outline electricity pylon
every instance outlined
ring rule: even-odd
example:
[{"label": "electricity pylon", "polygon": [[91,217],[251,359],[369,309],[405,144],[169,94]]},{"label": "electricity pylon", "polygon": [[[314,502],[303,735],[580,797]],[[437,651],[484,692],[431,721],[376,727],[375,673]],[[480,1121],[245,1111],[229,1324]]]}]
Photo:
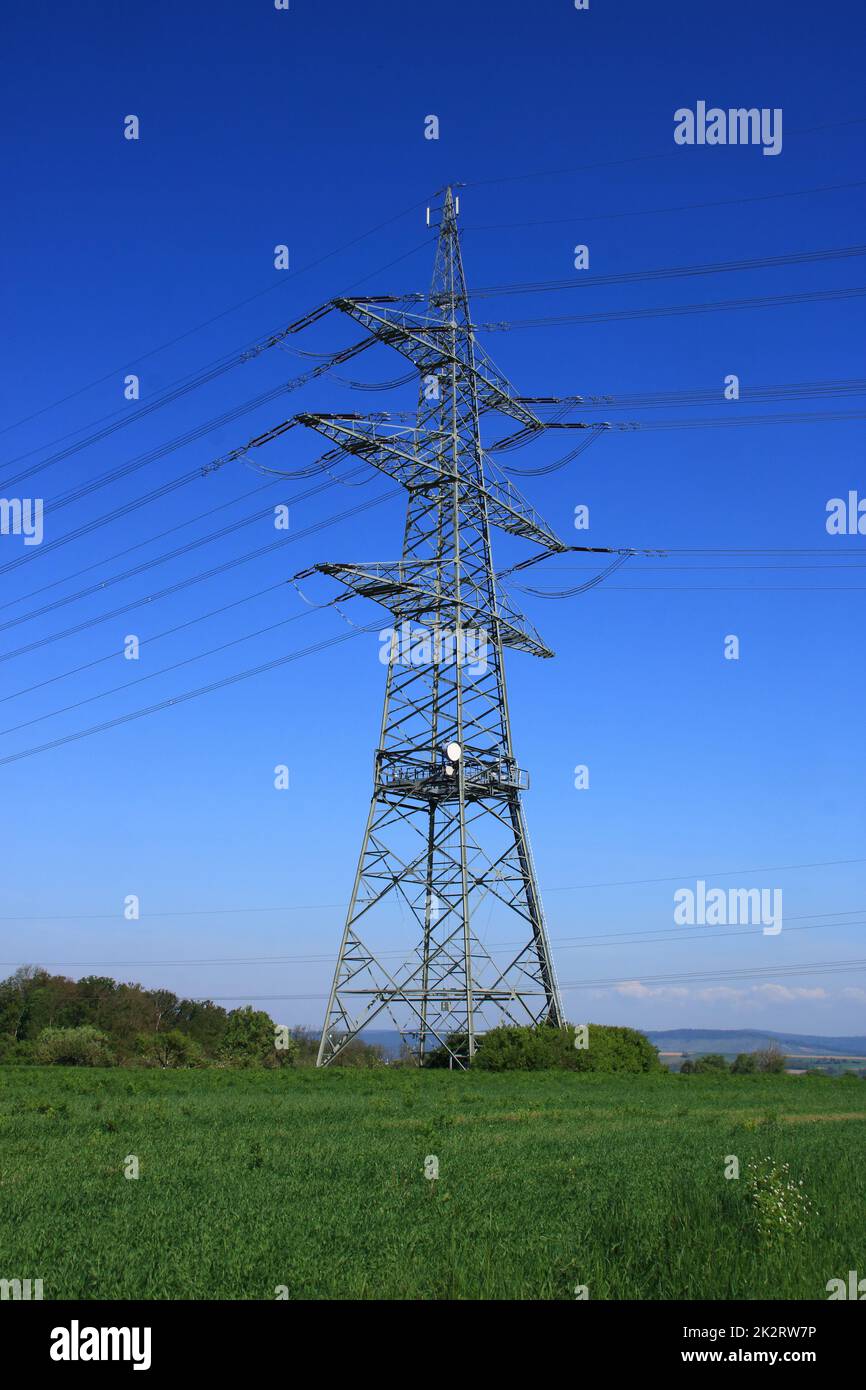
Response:
[{"label": "electricity pylon", "polygon": [[[372,798],[322,1033],[317,1064],[328,1065],[375,1017],[387,1015],[421,1063],[435,1047],[451,1065],[469,1066],[480,1034],[496,1023],[562,1025],[563,1013],[521,801],[529,780],[514,756],[502,650],[509,646],[545,658],[553,655],[528,620],[509,603],[492,565],[490,533],[493,526],[543,547],[538,558],[569,549],[500,472],[481,448],[480,417],[488,412],[504,413],[530,434],[545,427],[488,358],[474,337],[463,270],[454,195],[450,187],[443,191],[431,292],[418,312],[405,306],[421,298],[343,298],[332,302],[370,335],[405,355],[418,369],[421,380],[416,424],[405,428],[353,415],[303,414],[295,419],[399,481],[409,492],[401,559],[382,563],[326,563],[313,568],[342,582],[346,594],[363,595],[390,609],[395,621],[383,650],[387,676]],[[411,933],[402,965],[388,959],[407,930]]]}]

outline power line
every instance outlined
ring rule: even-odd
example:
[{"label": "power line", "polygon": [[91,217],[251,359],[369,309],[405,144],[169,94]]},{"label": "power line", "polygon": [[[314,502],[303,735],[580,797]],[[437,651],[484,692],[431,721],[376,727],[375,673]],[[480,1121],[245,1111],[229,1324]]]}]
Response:
[{"label": "power line", "polygon": [[630,558],[631,551],[624,551],[619,554],[600,572],[581,583],[566,590],[551,592],[537,589],[531,586],[525,586],[515,582],[512,587],[518,591],[533,596],[545,598],[569,598],[585,592],[589,589],[601,584]]},{"label": "power line", "polygon": [[[744,937],[753,935],[753,928],[747,928],[733,933],[710,930],[704,925],[684,926],[673,928],[662,927],[630,930],[624,932],[610,933],[597,932],[580,936],[555,938],[561,944],[569,944],[593,949],[600,945],[620,944],[624,945],[651,944],[668,940],[703,940],[714,941],[730,935]],[[813,929],[821,926],[840,927],[866,925],[866,921],[844,922],[824,922],[812,920],[833,917],[858,917],[866,908],[860,908],[822,913],[784,914],[785,931]],[[788,924],[794,920],[805,924],[792,929]],[[695,933],[693,937],[683,933]]]},{"label": "power line", "polygon": [[[582,413],[617,408],[646,409],[667,405],[687,406],[720,403],[724,394],[719,384],[711,386],[649,392],[629,391],[622,393],[581,394],[558,398],[519,397],[520,402],[531,406],[537,415],[553,410],[558,416],[562,409],[579,409]],[[781,400],[795,400],[858,396],[866,393],[866,378],[843,378],[826,380],[758,385],[740,385],[737,402],[729,402],[732,406]]]},{"label": "power line", "polygon": [[[593,425],[567,421],[561,428],[579,428],[585,432],[579,444],[558,459],[532,468],[523,468],[507,464],[500,465],[510,476],[534,476],[547,475],[561,470],[580,456],[603,434],[645,432],[649,431],[774,425],[839,423],[866,419],[866,410],[850,411],[781,413],[762,415],[742,415],[733,412],[723,417],[669,420],[599,422]],[[538,440],[542,435],[542,430],[527,431],[526,437],[494,445],[487,453],[509,452]]]},{"label": "power line", "polygon": [[[0,632],[8,630],[21,624],[103,591],[117,583],[124,581],[221,539],[239,532],[242,528],[273,515],[273,508],[268,506],[197,538],[193,539],[118,573],[108,577],[72,594],[61,596],[37,608],[0,623]],[[288,500],[287,506],[319,494],[333,486],[333,482],[316,484]],[[63,582],[68,582],[73,576],[64,576]]]},{"label": "power line", "polygon": [[69,573],[9,600],[0,606],[0,612],[60,586],[157,542],[215,514],[279,485],[280,480],[273,479],[248,490],[236,497],[211,507],[168,528],[89,564],[76,571]]},{"label": "power line", "polygon": [[[808,963],[797,966],[752,967],[734,971],[711,971],[636,977],[629,976],[609,977],[605,979],[560,983],[563,990],[611,988],[622,985],[637,985],[658,986],[669,984],[694,983],[736,980],[741,981],[796,977],[802,975],[825,975],[866,970],[866,958]],[[328,997],[324,994],[312,993],[251,995],[251,994],[191,996],[193,1002],[234,1002],[240,1000],[248,1002],[288,1002],[319,1001]]]},{"label": "power line", "polygon": [[[561,983],[560,987],[565,990],[610,988],[623,985],[638,985],[655,986],[735,980],[741,981],[796,977],[802,975],[826,975],[866,970],[866,958],[844,961],[832,961],[809,963],[787,967],[755,967],[732,971],[711,971],[637,977],[629,976],[609,977],[605,979]],[[190,996],[193,1002],[213,1002],[217,1003],[243,1001],[252,1003],[271,1002],[311,1002],[326,999],[328,995],[317,993],[253,995],[249,994]]]},{"label": "power line", "polygon": [[[476,298],[507,294],[608,285],[724,272],[847,258],[866,253],[866,246],[853,246],[818,251],[689,266],[672,267],[556,281],[483,287],[473,292]],[[113,421],[87,438],[12,477],[6,478],[0,486],[8,487],[105,438],[196,389],[273,346],[279,345],[287,330],[283,329],[268,335],[234,354],[220,358],[196,375],[182,379],[156,399],[127,414],[108,418]],[[300,382],[274,388],[222,417],[224,423],[302,383],[305,377]],[[324,364],[311,370],[306,379],[329,372],[333,364]],[[220,425],[216,420],[191,433],[193,439]],[[408,254],[423,248],[425,241]],[[169,444],[165,450],[180,446]],[[99,481],[95,486],[106,485]]]},{"label": "power line", "polygon": [[[605,160],[564,169],[548,170],[537,169],[533,171],[465,182],[462,187],[483,187],[518,181],[524,181],[542,177],[555,177],[618,167],[634,164],[677,158],[682,158],[682,149],[678,148],[654,153],[650,153],[613,160]],[[787,135],[816,133],[829,129],[836,129],[866,122],[866,116],[847,118],[841,121],[822,123],[814,126],[789,129]]]},{"label": "power line", "polygon": [[63,546],[88,535],[106,525],[169,495],[205,476],[205,471],[200,465],[131,500],[55,539],[39,546],[0,566],[1,575],[44,556]]},{"label": "power line", "polygon": [[857,188],[866,186],[866,181],[855,181],[782,192],[692,203],[661,208],[645,209],[590,214],[576,213],[567,218],[548,219],[511,223],[464,225],[463,232],[471,234],[480,231],[525,229],[548,226],[582,224],[588,222],[674,213],[770,201]]},{"label": "power line", "polygon": [[[86,965],[112,968],[223,965],[242,966],[315,964],[331,962],[332,956],[328,954],[231,957],[115,960],[90,959],[79,961],[40,961],[41,968],[80,968]],[[619,940],[600,936],[587,941],[576,938],[550,937],[551,943],[560,950],[583,949],[598,949],[602,947],[630,947],[679,942],[692,945],[700,941],[709,944],[728,937],[754,938],[754,928],[733,932],[708,932],[706,927],[684,928],[665,936],[657,935],[661,928],[613,934],[614,938],[625,935],[633,939]],[[786,917],[785,933],[806,930],[866,926],[866,920],[854,922],[812,922],[794,927],[786,925],[792,919]],[[502,950],[518,947],[520,942],[484,942],[488,950]],[[406,952],[390,949],[376,953],[381,958],[404,957]],[[19,960],[0,961],[0,967],[18,966]],[[688,930],[695,932],[693,936],[683,935]]]},{"label": "power line", "polygon": [[149,672],[108,690],[101,691],[60,708],[47,712],[4,729],[0,729],[0,738],[48,719],[77,710],[85,705],[118,693],[122,693],[139,684],[180,669],[185,666],[230,649],[240,644],[309,616],[314,610],[308,609],[278,620],[252,632],[243,634],[206,651],[197,653],[157,670]]},{"label": "power line", "polygon": [[610,286],[762,269],[821,262],[832,262],[866,256],[866,243],[850,246],[718,262],[691,264],[598,275],[573,275],[566,279],[535,282],[513,282],[473,289],[473,299]]},{"label": "power line", "polygon": [[609,977],[602,979],[565,983],[562,988],[573,989],[604,988],[620,985],[635,983],[647,985],[693,983],[705,981],[762,979],[770,977],[785,978],[806,974],[825,974],[844,973],[866,969],[866,959],[861,958],[842,961],[821,961],[798,964],[755,967],[746,967],[736,970],[699,971],[648,976],[633,979],[629,977]]},{"label": "power line", "polygon": [[642,432],[666,430],[737,427],[754,425],[819,423],[853,421],[866,418],[866,410],[852,411],[783,413],[761,415],[741,415],[737,413],[722,417],[670,420],[655,420],[636,422],[621,422],[613,424],[611,428],[617,431]]},{"label": "power line", "polygon": [[[0,627],[3,631],[89,596],[176,558],[180,557],[237,531],[241,527],[262,519],[272,514],[272,509],[268,507],[259,510],[238,521],[217,529],[157,555],[137,565],[110,576],[76,593],[59,597],[39,608],[6,620]],[[327,491],[335,485],[332,479],[315,485],[291,496],[285,505],[291,506]],[[83,571],[64,576],[59,582],[66,583],[93,567],[88,566]],[[33,595],[23,595],[20,601]]]},{"label": "power line", "polygon": [[[707,549],[703,550],[670,548],[665,550],[665,557],[669,555],[715,555],[739,557],[745,555],[769,555],[773,556],[802,555],[822,556],[829,559],[828,549],[812,548],[746,549]],[[834,552],[846,557],[866,556],[866,547],[854,548],[842,548],[837,552],[834,547]]]},{"label": "power line", "polygon": [[[266,403],[298,388],[319,375],[328,375],[334,365],[350,359],[376,340],[369,337],[335,354],[326,354],[328,361],[297,378],[259,395],[196,428],[64,495],[44,510],[51,512],[135,471],[198,439]],[[220,359],[197,378],[185,378],[156,400],[121,418],[105,429],[0,483],[0,487],[7,488],[106,437],[112,433],[215,378],[233,366],[249,360],[271,346],[282,346],[281,338],[295,329],[293,324],[287,329],[275,332],[228,359]],[[21,557],[10,566],[32,559],[66,540],[62,539]],[[403,260],[428,244],[426,240],[411,251],[393,260],[372,275]],[[39,451],[34,449],[18,456],[17,461]],[[355,282],[356,287],[372,276]],[[107,520],[114,519],[115,513],[109,513]],[[220,465],[221,460],[203,470]],[[140,504],[153,499],[147,496]],[[93,525],[106,524],[101,520]],[[186,479],[192,482],[194,474]],[[69,538],[76,539],[79,532]]]},{"label": "power line", "polygon": [[[13,570],[104,526],[222,468],[227,464],[243,459],[251,450],[259,447],[292,428],[295,422],[287,420],[206,464],[197,466],[138,496],[65,534],[0,566],[0,574]],[[177,442],[173,442],[153,455],[144,456],[76,490],[74,495],[69,495],[56,505],[65,505],[69,501],[76,501],[88,493],[142,466],[178,446]],[[283,478],[312,476],[326,470],[326,461],[339,457],[339,451],[331,451],[319,460],[296,473],[282,472]],[[307,378],[303,378],[283,389],[294,389]]]},{"label": "power line", "polygon": [[[256,355],[256,349],[252,348],[234,356],[221,358],[197,375],[184,378],[159,396],[117,419],[117,413],[109,417],[114,422],[70,446],[51,455],[14,476],[7,477],[0,485],[8,488],[102,441],[121,429],[130,427],[149,415],[215,379],[229,370]],[[202,434],[233,418],[231,412],[157,449],[124,467],[130,471],[146,462],[159,458],[184,442],[192,442]],[[282,385],[246,403],[250,408],[274,398],[284,389]],[[37,448],[8,461],[13,463],[38,452]],[[258,350],[263,352],[269,343],[260,346]],[[124,476],[118,471],[117,476]]]},{"label": "power line", "polygon": [[[544,888],[545,893],[656,885],[664,883],[681,883],[686,880],[711,879],[803,870],[866,864],[866,858],[845,859],[755,866],[728,870],[691,870],[654,878],[593,882]],[[337,901],[322,903],[286,904],[271,907],[251,906],[224,908],[171,909],[144,913],[140,920],[196,916],[214,916],[281,913],[288,911],[328,910],[341,907],[345,904]],[[0,916],[0,922],[39,922],[117,920],[117,911],[109,913],[63,914],[20,916]],[[809,916],[842,915],[838,913],[804,915]],[[856,914],[864,909],[850,910]]]},{"label": "power line", "polygon": [[0,662],[9,661],[56,641],[78,633],[142,606],[148,605],[174,593],[270,553],[285,545],[294,543],[337,521],[356,515],[360,511],[380,504],[396,495],[395,489],[340,513],[313,524],[303,530],[281,538],[199,573],[105,613],[99,614],[76,625],[33,641],[14,650],[0,654]]},{"label": "power line", "polygon": [[863,591],[866,587],[861,585],[754,585],[734,586],[714,585],[710,586],[690,585],[632,585],[610,584],[605,586],[606,591],[668,592],[678,593],[695,592],[724,593],[729,592],[755,593],[764,592],[844,592]]},{"label": "power line", "polygon": [[[569,599],[599,584],[637,552],[631,549],[619,551],[616,558],[605,570],[576,585],[564,589],[548,590],[513,582],[512,587],[517,591],[543,599]],[[722,572],[745,569],[760,570],[798,569],[824,570],[835,569],[852,570],[866,567],[866,563],[854,562],[833,562],[829,564],[798,566],[770,565],[676,565],[669,567],[675,570],[700,571],[712,570]],[[701,586],[678,584],[671,586],[639,585],[635,586],[609,585],[615,589],[626,588],[639,590],[659,588],[685,592],[700,589],[724,591],[724,586]],[[842,589],[847,590],[860,590],[866,586],[858,585],[812,585],[808,586],[774,586],[772,591],[790,588],[798,590],[808,588],[817,591]],[[582,566],[552,566],[552,570],[581,570]],[[654,553],[654,560],[667,560],[669,552]],[[654,564],[643,566],[644,570],[654,570],[658,567]],[[759,590],[760,586],[746,586],[745,591]],[[853,554],[866,554],[865,550]]]},{"label": "power line", "polygon": [[504,464],[504,469],[508,474],[516,476],[537,476],[558,471],[581,455],[607,431],[601,427],[590,427],[589,431],[577,445],[563,456],[551,463],[533,468],[520,468]]},{"label": "power line", "polygon": [[652,885],[662,883],[679,882],[685,879],[708,879],[713,878],[817,868],[846,866],[866,863],[866,858],[852,858],[827,861],[816,861],[800,863],[767,865],[729,870],[695,871],[659,877],[618,881],[605,881],[563,886],[556,888],[547,887],[546,892],[571,891],[615,887]]},{"label": "power line", "polygon": [[[408,207],[305,266],[226,309],[179,335],[129,360],[75,391],[4,427],[0,434],[10,431],[91,389],[118,374],[130,366],[144,361],[218,321],[229,314],[278,288],[355,245],[385,227],[427,204],[425,199]],[[490,179],[468,181],[463,187],[479,187],[520,180],[595,170],[681,156],[681,151],[668,151],[641,155],[613,161],[601,161],[565,170],[537,170],[533,172]],[[839,122],[825,123],[788,132],[805,134],[863,123],[866,117],[855,117]],[[858,186],[841,184],[767,196],[772,197],[799,196],[806,193],[831,191],[835,188]],[[363,278],[368,279],[397,262],[392,262],[385,266]],[[426,240],[408,255],[426,245]],[[363,281],[355,281],[350,290]],[[627,214],[611,214],[601,216],[615,216]]]},{"label": "power line", "polygon": [[[141,639],[140,646],[152,644],[198,623],[222,614],[246,603],[282,588],[291,581],[282,578],[271,585],[180,623],[162,632]],[[111,651],[67,671],[53,675],[26,687],[0,697],[0,704],[33,692],[46,686],[76,675],[108,661],[117,661],[118,651],[115,646]]]},{"label": "power line", "polygon": [[286,664],[314,654],[364,633],[376,631],[378,625],[370,625],[323,641],[296,652],[289,653],[257,666],[143,708],[37,746],[0,758],[0,767],[40,753],[55,749],[65,745],[120,726],[146,716],[192,700],[278,668]]},{"label": "power line", "polygon": [[[297,389],[314,375],[312,371],[302,377],[286,382],[259,394],[188,431],[100,476],[87,484],[78,486],[52,502],[47,510],[54,511],[73,502],[94,491],[132,473],[180,448],[185,447],[260,407]],[[14,477],[4,481],[4,487],[16,484],[101,441],[119,429],[138,422],[140,416],[162,407],[169,400],[163,398],[128,416],[111,427],[90,436],[76,445],[58,452]]]},{"label": "power line", "polygon": [[[863,568],[866,562],[840,562],[833,561],[823,564],[790,565],[786,564],[763,565],[749,564],[665,565],[666,570],[697,572],[722,572],[767,570],[771,571],[806,570],[816,571],[849,570]],[[630,570],[656,571],[656,565],[642,565],[638,563],[630,566]],[[566,570],[580,570],[581,566],[550,566],[551,571]],[[657,558],[666,559],[665,555]]]},{"label": "power line", "polygon": [[[282,278],[271,285],[240,301],[183,333],[131,359],[77,390],[6,426],[0,432],[6,433],[116,376],[130,366],[140,363],[176,344],[277,288],[281,288],[298,276],[304,274],[345,250],[350,249],[364,239],[412,212],[425,206],[426,199],[407,208],[373,227],[346,243]],[[406,255],[411,255],[429,242],[428,238]],[[376,274],[398,262],[393,261],[371,273]],[[364,280],[354,282],[352,288]]]},{"label": "power line", "polygon": [[583,323],[594,323],[656,318],[708,312],[777,307],[813,303],[841,301],[859,298],[866,294],[866,285],[839,289],[696,303],[624,310],[607,311],[578,315],[568,315],[480,324],[479,331],[494,332],[525,328],[560,326]]}]

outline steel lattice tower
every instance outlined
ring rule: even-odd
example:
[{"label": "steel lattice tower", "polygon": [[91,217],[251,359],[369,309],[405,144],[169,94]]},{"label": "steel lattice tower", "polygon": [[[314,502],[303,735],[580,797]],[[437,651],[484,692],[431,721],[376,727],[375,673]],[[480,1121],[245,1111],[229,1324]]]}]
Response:
[{"label": "steel lattice tower", "polygon": [[[490,532],[494,526],[542,546],[542,555],[569,550],[483,452],[479,420],[487,412],[500,412],[521,424],[520,434],[544,428],[525,400],[518,397],[475,340],[463,270],[454,194],[443,190],[432,289],[421,309],[404,307],[422,297],[333,300],[333,305],[364,327],[370,337],[397,349],[420,370],[420,394],[415,427],[400,427],[354,415],[303,414],[295,418],[401,482],[409,492],[402,552],[399,562],[321,564],[314,568],[341,581],[347,593],[368,596],[391,611],[396,635],[412,633],[411,659],[397,637],[391,645],[371,804],[323,1028],[318,1063],[325,1066],[378,1015],[387,1014],[421,1062],[433,1048],[445,1048],[453,1065],[468,1066],[479,1034],[498,1023],[561,1025],[563,1015],[521,801],[529,779],[514,759],[502,649],[510,646],[543,658],[553,655],[527,620],[508,601],[492,567]],[[400,966],[385,963],[395,937],[408,929],[410,953]],[[495,912],[495,931],[507,939],[494,947],[485,939]]]}]

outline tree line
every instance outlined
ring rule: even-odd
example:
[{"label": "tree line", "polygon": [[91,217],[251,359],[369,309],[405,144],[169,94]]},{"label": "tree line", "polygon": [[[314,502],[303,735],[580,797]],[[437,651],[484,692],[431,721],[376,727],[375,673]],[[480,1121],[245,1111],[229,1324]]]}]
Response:
[{"label": "tree line", "polygon": [[[24,966],[0,982],[0,1062],[72,1065],[103,1065],[181,1067],[217,1065],[274,1067],[315,1064],[319,1036],[303,1026],[289,1027],[278,1025],[267,1012],[247,1006],[228,1011],[213,1001],[184,998],[165,988],[148,989],[137,983],[119,982],[110,977],[91,975],[74,980],[36,966]],[[345,1066],[379,1065],[384,1061],[383,1049],[357,1040],[337,1060]]]},{"label": "tree line", "polygon": [[[24,966],[0,982],[0,1063],[178,1068],[211,1066],[272,1068],[315,1065],[320,1036],[305,1026],[279,1026],[267,1012],[247,1005],[228,1011],[212,1000],[184,998],[169,990],[93,975],[74,980],[37,966]],[[569,1024],[562,1027],[496,1027],[479,1038],[472,1066],[480,1070],[555,1070],[642,1073],[666,1072],[656,1049],[642,1033],[622,1026]],[[741,1053],[732,1063],[719,1053],[682,1060],[680,1075],[778,1073],[785,1070],[786,1057],[773,1043],[754,1053]],[[416,1067],[417,1061],[405,1045],[397,1058],[386,1059],[384,1048],[355,1038],[330,1065],[354,1067]],[[424,1066],[445,1068],[466,1051],[465,1038],[453,1033],[444,1044],[427,1051]]]}]

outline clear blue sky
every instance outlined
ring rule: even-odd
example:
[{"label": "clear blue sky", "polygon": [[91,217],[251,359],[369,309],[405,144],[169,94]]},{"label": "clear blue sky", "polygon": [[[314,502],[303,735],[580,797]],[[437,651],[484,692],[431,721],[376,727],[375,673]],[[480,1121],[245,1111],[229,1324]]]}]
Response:
[{"label": "clear blue sky", "polygon": [[[373,293],[426,288],[433,254],[423,208],[434,189],[458,179],[469,286],[573,277],[573,246],[589,244],[592,275],[845,247],[862,241],[864,198],[864,181],[861,7],[785,1],[712,10],[689,3],[474,3],[273,4],[153,1],[146,6],[6,7],[1,111],[4,202],[3,424],[28,419],[0,436],[0,494],[56,498],[302,372],[311,360],[275,349],[10,490],[7,481],[104,417],[121,418],[124,374],[139,373],[143,401],[354,285]],[[576,503],[590,505],[592,544],[817,553],[635,559],[603,585],[569,602],[524,601],[558,659],[509,656],[516,752],[533,777],[526,810],[569,1016],[650,1027],[749,1025],[806,1032],[865,1033],[866,972],[784,974],[801,963],[866,959],[866,862],[864,837],[864,596],[866,538],[827,536],[825,502],[865,486],[862,421],[610,434],[568,468],[521,482],[533,502],[567,539]],[[383,683],[376,638],[360,638],[210,696],[1,768],[0,972],[28,960],[236,999],[326,992],[366,812]],[[523,394],[720,391],[716,405],[610,410],[610,419],[712,418],[724,414],[857,410],[862,397],[732,406],[720,400],[724,376],[736,372],[745,387],[864,377],[862,303],[855,300],[484,333],[483,344]],[[0,664],[2,730],[216,648],[304,610],[293,588],[277,589],[143,648],[138,664],[117,654],[127,633],[147,638],[262,590],[316,560],[395,558],[403,504],[397,499],[136,611]],[[299,481],[252,494],[265,480],[238,462],[2,575],[3,622],[304,490]],[[860,259],[477,301],[479,323],[826,290],[866,283]],[[298,409],[406,409],[412,393],[363,394],[329,379],[264,406],[45,518],[46,543],[242,443]],[[319,613],[0,738],[0,755],[31,747],[342,633],[338,615]],[[105,591],[0,631],[0,655],[266,544],[277,535],[267,517]],[[785,925],[780,937],[673,928],[673,892],[703,876],[710,885],[783,888]],[[673,111],[696,103],[783,108],[783,152],[674,145]],[[388,490],[374,475],[359,490],[338,485],[291,508],[295,532]],[[405,364],[382,349],[343,368],[342,376],[373,382],[402,376]],[[318,456],[317,440],[296,431],[262,462],[297,469]],[[351,328],[333,318],[291,344],[319,352],[354,340]],[[716,971],[727,978],[586,989],[575,982]],[[299,999],[267,1005],[282,1021],[319,1023],[322,1003]],[[560,435],[509,457],[519,467],[539,466],[566,451]],[[529,582],[555,590],[587,574],[550,561]],[[220,957],[317,956],[307,963],[225,964]],[[108,660],[12,700],[5,697],[104,657]],[[0,537],[0,564],[25,554],[20,537]],[[140,894],[141,921],[123,921],[122,902]],[[291,790],[273,790],[275,764],[290,766]],[[290,246],[291,271],[273,269],[273,247]],[[738,634],[742,659],[723,660],[723,639]],[[590,766],[590,790],[573,789],[575,764]],[[440,140],[423,139],[426,115],[440,117]],[[128,114],[140,117],[140,140],[122,138]],[[736,981],[734,972],[762,967],[779,973]],[[498,541],[500,563],[527,553]]]}]

